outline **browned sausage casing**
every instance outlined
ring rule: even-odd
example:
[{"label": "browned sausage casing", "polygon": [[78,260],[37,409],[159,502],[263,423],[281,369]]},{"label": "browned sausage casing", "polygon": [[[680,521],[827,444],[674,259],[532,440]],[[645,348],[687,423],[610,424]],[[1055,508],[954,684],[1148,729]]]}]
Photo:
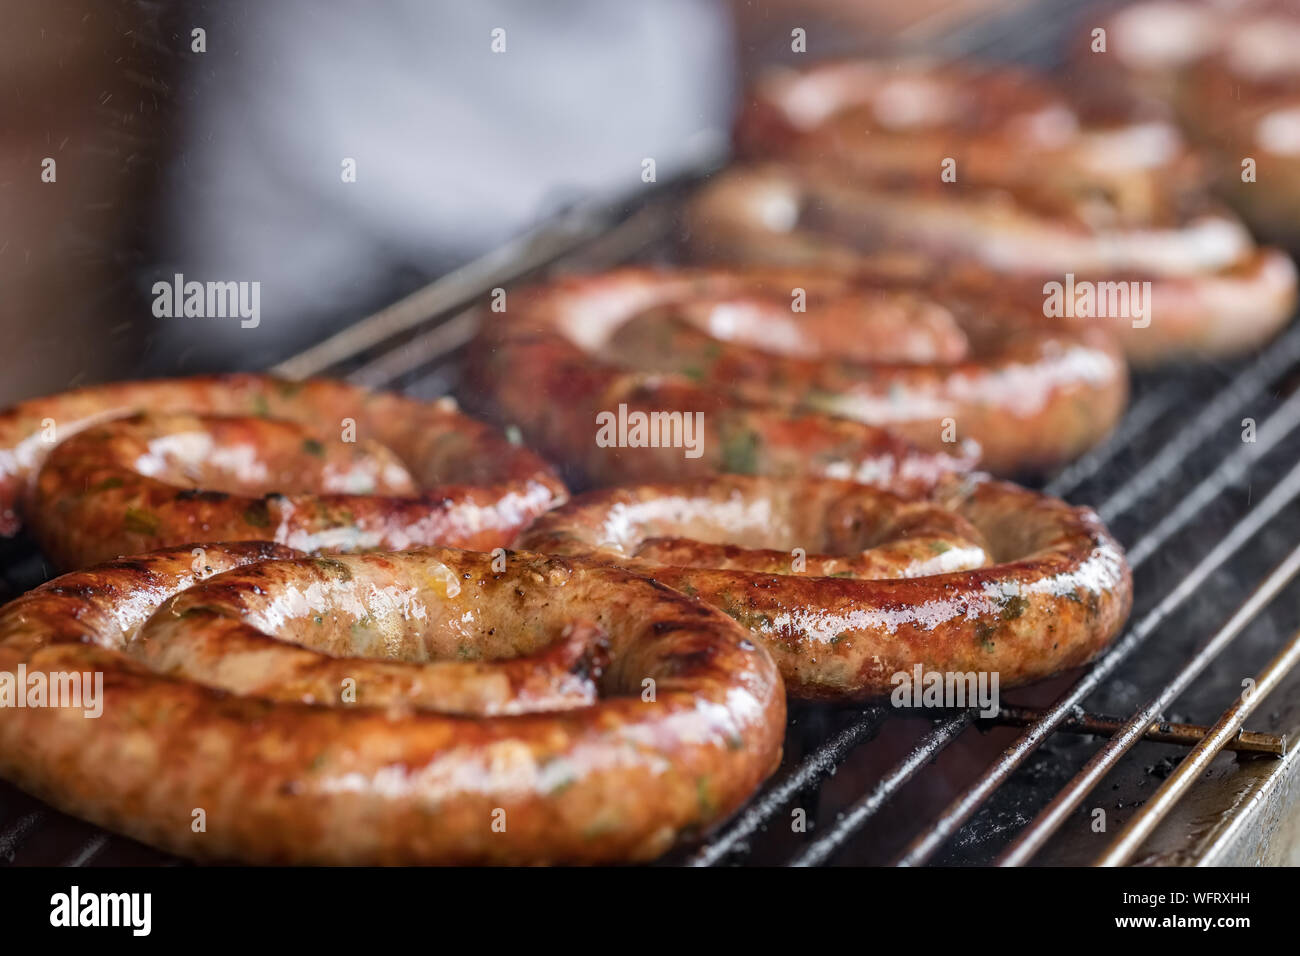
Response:
[{"label": "browned sausage casing", "polygon": [[[780,476],[823,475],[914,493],[972,462],[961,441],[979,444],[985,466],[1002,473],[1049,468],[1070,459],[1098,442],[1117,422],[1127,397],[1126,368],[1112,337],[1099,328],[1064,330],[1031,311],[991,301],[855,281],[840,274],[809,270],[655,270],[627,268],[596,275],[570,277],[512,293],[506,313],[487,315],[471,356],[472,382],[489,415],[518,426],[529,442],[553,459],[577,465],[575,480],[598,484],[687,478],[720,472]],[[647,416],[665,412],[702,413],[705,432],[701,457],[689,458],[680,447],[601,447],[597,419],[621,408]]]},{"label": "browned sausage casing", "polygon": [[725,615],[628,571],[575,559],[509,552],[502,571],[489,555],[446,549],[311,559],[269,543],[240,543],[156,552],[59,577],[0,609],[0,671],[50,674],[92,672],[103,674],[102,716],[62,707],[0,708],[0,774],[58,808],[164,849],[195,857],[269,863],[382,864],[595,862],[649,859],[663,852],[681,832],[703,828],[732,812],[779,762],[786,713],[781,679],[767,651]]},{"label": "browned sausage casing", "polygon": [[747,626],[773,653],[793,697],[849,699],[889,695],[895,675],[920,665],[929,673],[997,672],[1001,688],[1031,682],[1089,661],[1116,636],[1131,607],[1131,576],[1122,550],[1092,511],[980,475],[946,481],[924,501],[908,501],[875,489],[822,479],[784,480],[721,476],[717,479],[611,489],[584,494],[542,518],[520,537],[520,546],[545,552],[593,557],[636,570],[717,607]]},{"label": "browned sausage casing", "polygon": [[398,549],[433,543],[487,549],[505,545],[534,517],[567,496],[563,485],[539,458],[457,411],[451,402],[427,403],[323,380],[294,383],[256,375],[228,375],[91,387],[25,402],[0,414],[0,532],[13,534],[24,520],[48,555],[60,568],[82,567],[112,557],[195,541],[264,539],[315,552]]}]

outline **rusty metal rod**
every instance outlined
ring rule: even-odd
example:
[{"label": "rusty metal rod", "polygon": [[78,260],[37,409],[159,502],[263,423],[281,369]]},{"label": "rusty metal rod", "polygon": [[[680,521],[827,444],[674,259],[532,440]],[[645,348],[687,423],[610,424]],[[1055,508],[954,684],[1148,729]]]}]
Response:
[{"label": "rusty metal rod", "polygon": [[[1210,731],[1210,727],[1158,720],[1152,722],[1141,735],[1144,740],[1195,747]],[[1286,736],[1248,731],[1242,729],[1225,745],[1224,749],[1242,753],[1263,754],[1279,757],[1286,755],[1287,741]],[[1084,712],[1067,718],[1057,727],[1058,731],[1105,737],[1110,737],[1122,731],[1127,721],[1119,718],[1097,715]],[[1033,708],[1008,706],[1001,708],[999,714],[988,722],[997,724],[1022,727],[1031,725],[1042,718],[1044,712]]]}]

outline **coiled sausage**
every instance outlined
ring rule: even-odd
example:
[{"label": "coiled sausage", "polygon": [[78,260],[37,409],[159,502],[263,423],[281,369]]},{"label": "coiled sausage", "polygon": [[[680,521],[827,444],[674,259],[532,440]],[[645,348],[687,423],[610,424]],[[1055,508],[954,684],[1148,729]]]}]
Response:
[{"label": "coiled sausage", "polygon": [[535,517],[567,496],[563,484],[538,457],[456,410],[451,402],[426,403],[325,380],[289,382],[258,375],[225,375],[98,386],[25,402],[0,414],[0,529],[12,535],[25,521],[44,550],[60,568],[82,567],[117,556],[197,541],[265,539],[316,552],[398,549],[433,543],[489,550],[506,544]]},{"label": "coiled sausage", "polygon": [[544,516],[521,536],[520,546],[545,552],[594,558],[636,570],[721,609],[748,627],[773,653],[793,697],[851,699],[889,695],[894,675],[920,667],[942,673],[996,672],[1002,687],[1031,682],[1089,661],[1116,636],[1131,607],[1131,575],[1121,549],[1092,512],[984,475],[946,480],[923,501],[909,501],[879,490],[825,479],[770,479],[739,476],[593,491]]},{"label": "coiled sausage", "polygon": [[521,553],[496,556],[451,549],[309,558],[270,543],[237,543],[157,552],[62,576],[0,608],[0,673],[103,675],[100,717],[73,707],[0,707],[0,774],[64,811],[170,851],[195,857],[267,863],[370,864],[607,862],[654,858],[683,833],[706,827],[734,810],[779,762],[786,713],[781,680],[768,652],[727,616],[647,579],[591,562]]}]

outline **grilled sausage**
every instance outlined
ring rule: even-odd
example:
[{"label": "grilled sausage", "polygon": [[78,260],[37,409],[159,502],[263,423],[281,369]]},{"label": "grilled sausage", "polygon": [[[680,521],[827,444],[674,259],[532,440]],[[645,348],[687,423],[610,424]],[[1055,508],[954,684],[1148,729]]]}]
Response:
[{"label": "grilled sausage", "polygon": [[772,651],[792,697],[852,699],[889,695],[896,675],[920,665],[929,673],[995,672],[1002,687],[1031,682],[1089,661],[1116,636],[1131,607],[1131,575],[1121,549],[1092,511],[980,475],[943,482],[926,500],[910,502],[876,489],[823,479],[786,480],[723,476],[715,479],[612,489],[584,494],[543,517],[521,536],[519,546],[544,552],[595,558],[636,570],[721,609],[746,626]]},{"label": "grilled sausage", "polygon": [[155,552],[63,576],[0,608],[0,672],[42,674],[102,673],[101,717],[62,707],[0,708],[0,774],[60,809],[166,850],[198,858],[270,863],[379,864],[600,862],[652,859],[685,831],[706,827],[734,810],[779,762],[786,710],[780,677],[768,653],[727,616],[628,571],[578,560],[510,552],[501,571],[489,555],[446,549],[312,559],[269,543],[243,543]]},{"label": "grilled sausage", "polygon": [[[628,268],[597,275],[566,278],[514,294],[507,313],[487,318],[471,356],[471,380],[487,415],[518,426],[529,442],[553,459],[580,465],[572,480],[589,483],[670,480],[719,472],[781,476],[816,475],[863,481],[910,494],[971,463],[962,439],[980,445],[986,467],[1003,473],[1047,468],[1072,458],[1102,439],[1122,413],[1128,390],[1124,363],[1112,338],[1099,328],[1065,331],[1031,311],[945,293],[933,295],[811,270],[654,270]],[[647,416],[669,412],[702,412],[705,431],[699,458],[686,457],[681,447],[604,447],[598,441],[598,417],[621,408]],[[802,295],[807,312],[791,313],[792,294]],[[879,426],[923,450],[919,455]]]},{"label": "grilled sausage", "polygon": [[25,518],[43,549],[60,568],[82,567],[120,555],[204,540],[274,540],[303,550],[325,552],[406,548],[430,543],[488,549],[507,544],[533,517],[565,498],[565,488],[541,460],[443,402],[430,404],[323,380],[293,383],[255,375],[228,375],[91,387],[23,403],[0,414],[0,530],[12,535]]},{"label": "grilled sausage", "polygon": [[[1022,74],[911,61],[896,63],[849,61],[774,75],[759,84],[737,127],[738,148],[756,165],[725,171],[702,190],[687,216],[692,247],[706,259],[793,264],[816,262],[860,272],[883,252],[905,251],[919,260],[923,281],[947,283],[953,270],[993,273],[976,285],[994,283],[1023,308],[1045,309],[1049,282],[1125,292],[1079,311],[1098,313],[1118,332],[1131,358],[1150,363],[1181,354],[1222,355],[1252,349],[1272,336],[1290,316],[1296,297],[1295,265],[1281,251],[1257,248],[1238,220],[1206,199],[1203,161],[1185,148],[1174,126],[1123,105],[1072,105]],[[1133,287],[1145,298],[1140,307],[1129,299]]]},{"label": "grilled sausage", "polygon": [[[1147,1],[1122,9],[1105,23],[1115,52],[1105,70],[1119,72],[1128,83],[1171,104],[1190,131],[1212,156],[1216,183],[1254,229],[1293,248],[1300,235],[1300,63],[1295,53],[1300,42],[1300,7],[1283,0],[1252,0],[1230,6],[1197,2],[1175,3]],[[1095,57],[1081,51],[1077,62],[1089,79],[1099,71]]]}]

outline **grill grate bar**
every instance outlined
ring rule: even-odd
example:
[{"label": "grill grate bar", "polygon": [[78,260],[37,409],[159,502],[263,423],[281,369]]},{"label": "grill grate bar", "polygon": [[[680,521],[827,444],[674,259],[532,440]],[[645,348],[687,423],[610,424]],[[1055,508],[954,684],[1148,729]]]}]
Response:
[{"label": "grill grate bar", "polygon": [[713,866],[738,850],[743,841],[757,832],[800,792],[833,773],[855,748],[871,738],[888,718],[888,710],[883,706],[874,706],[866,709],[854,723],[815,749],[778,781],[769,784],[757,798],[729,824],[719,837],[697,851],[687,862],[694,866]]},{"label": "grill grate bar", "polygon": [[921,742],[879,780],[875,787],[851,806],[849,810],[822,836],[816,839],[789,863],[790,866],[813,866],[823,864],[926,764],[963,733],[973,720],[975,711],[971,709],[944,719],[937,723]]},{"label": "grill grate bar", "polygon": [[551,218],[537,228],[476,259],[274,367],[272,373],[293,379],[306,378],[339,366],[401,334],[418,329],[434,317],[466,305],[484,290],[547,264],[610,228],[609,210],[594,203],[581,203]]},{"label": "grill grate bar", "polygon": [[1163,783],[1152,798],[1131,818],[1112,844],[1097,862],[1107,866],[1121,865],[1131,857],[1229,741],[1240,731],[1246,719],[1256,708],[1291,672],[1300,662],[1300,632],[1296,632],[1280,652],[1257,677],[1252,694],[1239,696],[1223,713],[1215,725]]},{"label": "grill grate bar", "polygon": [[1283,480],[1228,533],[1156,607],[1149,612],[1115,645],[1093,664],[1091,668],[1003,753],[967,791],[953,801],[930,827],[913,841],[898,862],[903,865],[922,865],[948,841],[965,822],[1047,738],[1064,719],[1078,706],[1187,599],[1229,558],[1235,554],[1277,514],[1300,494],[1300,467],[1299,463],[1291,469]]},{"label": "grill grate bar", "polygon": [[1300,546],[1297,546],[1157,695],[1136,711],[1124,727],[1105,744],[1022,832],[998,861],[1001,865],[1022,865],[1029,862],[1083,800],[1142,737],[1147,729],[1300,572]]},{"label": "grill grate bar", "polygon": [[91,837],[76,853],[65,861],[62,865],[69,867],[80,867],[88,865],[92,860],[107,848],[110,842],[110,835],[106,832],[100,832]]},{"label": "grill grate bar", "polygon": [[370,388],[387,386],[428,364],[454,352],[472,339],[478,329],[478,317],[474,309],[468,309],[420,334],[406,343],[404,347],[386,352],[349,373],[346,378],[353,384]]},{"label": "grill grate bar", "polygon": [[1167,542],[1172,535],[1184,527],[1225,490],[1242,479],[1253,464],[1274,447],[1295,428],[1300,419],[1300,389],[1296,390],[1257,430],[1256,442],[1244,443],[1189,494],[1135,545],[1129,551],[1129,562],[1132,567],[1138,567]]},{"label": "grill grate bar", "polygon": [[1174,382],[1144,395],[1130,406],[1120,424],[1106,441],[1060,471],[1043,489],[1044,493],[1056,497],[1064,497],[1112,463],[1116,456],[1129,449],[1134,441],[1187,397],[1186,384]]},{"label": "grill grate bar", "polygon": [[1190,423],[1169,439],[1148,464],[1122,485],[1098,511],[1104,521],[1110,522],[1129,511],[1186,461],[1189,449],[1195,448],[1236,415],[1240,410],[1266,393],[1270,384],[1300,361],[1300,324],[1296,324],[1229,384],[1212,398]]},{"label": "grill grate bar", "polygon": [[[1154,718],[1148,726],[1140,729],[1139,737],[1144,740],[1188,747],[1194,746],[1209,731],[1207,726]],[[1125,723],[1121,719],[1079,710],[1058,727],[1058,732],[1088,736],[1110,738],[1122,732]],[[1244,730],[1225,748],[1235,752],[1247,754],[1266,754],[1276,757],[1286,757],[1286,735]],[[1029,726],[1041,717],[1041,711],[1035,708],[1003,706],[991,721],[995,725],[1023,727]]]},{"label": "grill grate bar", "polygon": [[481,260],[473,281],[459,281],[454,297],[447,293],[434,294],[434,290],[442,287],[446,279],[437,280],[419,293],[430,305],[435,298],[442,303],[453,303],[450,307],[426,314],[426,322],[436,323],[396,346],[385,350],[348,373],[349,382],[371,388],[388,387],[431,363],[446,360],[471,340],[478,329],[479,314],[472,304],[480,301],[495,288],[521,279],[535,268],[547,265],[560,266],[580,257],[585,268],[609,267],[626,261],[649,244],[668,236],[676,221],[671,201],[660,197],[649,201],[623,220],[599,233],[600,247],[595,251],[582,248],[582,244],[598,237],[589,235],[572,242],[562,239],[540,243],[537,257],[523,268],[512,265],[505,268],[492,255]]},{"label": "grill grate bar", "polygon": [[[956,56],[1021,61],[1041,61],[1047,53],[1059,45],[1053,40],[1081,9],[1091,6],[1095,0],[1054,0],[1050,3],[1034,2],[1019,4],[1009,13],[1004,10],[972,17],[945,36],[929,38],[922,36],[916,39],[927,39],[925,46],[929,52]],[[904,31],[903,38],[923,31],[923,27]],[[931,14],[921,25],[933,19]]]},{"label": "grill grate bar", "polygon": [[0,858],[11,863],[15,855],[22,845],[48,821],[49,813],[44,809],[36,809],[20,816],[0,831]]}]

